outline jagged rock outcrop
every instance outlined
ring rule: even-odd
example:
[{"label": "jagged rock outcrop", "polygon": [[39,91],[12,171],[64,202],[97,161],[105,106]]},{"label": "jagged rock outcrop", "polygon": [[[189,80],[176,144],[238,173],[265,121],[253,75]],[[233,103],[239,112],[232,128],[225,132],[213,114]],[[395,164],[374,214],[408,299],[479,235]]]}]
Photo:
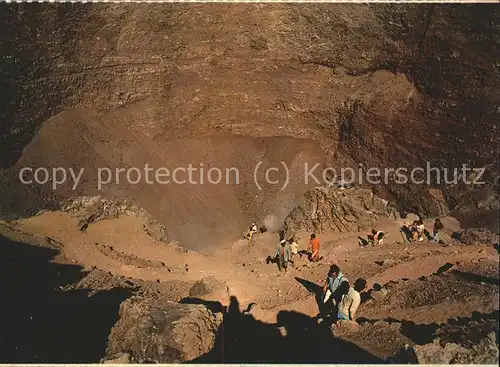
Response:
[{"label": "jagged rock outcrop", "polygon": [[489,245],[495,244],[499,242],[499,236],[495,234],[484,228],[468,228],[459,234],[460,238],[460,242],[467,245],[474,245],[478,244]]},{"label": "jagged rock outcrop", "polygon": [[211,350],[214,346],[218,329],[222,321],[222,315],[211,312],[207,307],[202,305],[182,304],[168,301],[160,304],[153,304],[149,299],[138,297],[133,297],[123,302],[120,308],[120,318],[111,331],[108,341],[107,355],[112,356],[121,353],[128,353],[130,358],[141,363],[147,362],[160,363],[179,363],[192,360]]},{"label": "jagged rock outcrop", "polygon": [[99,196],[85,196],[68,199],[61,202],[61,209],[79,219],[79,230],[85,231],[88,225],[102,220],[116,218],[122,215],[133,215],[137,216],[145,222],[143,228],[146,233],[159,241],[166,242],[167,238],[167,229],[144,210],[135,204],[130,200],[111,200],[105,199]]},{"label": "jagged rock outcrop", "polygon": [[500,214],[500,177],[499,166],[498,161],[481,169],[485,169],[484,174],[479,170],[471,173],[467,178],[468,182],[480,182],[473,184],[465,184],[449,187],[450,192],[447,196],[452,197],[454,205],[452,214],[461,221],[463,227],[473,227],[486,228],[497,234],[500,231],[498,218]]},{"label": "jagged rock outcrop", "polygon": [[431,343],[424,345],[418,345],[413,348],[415,352],[416,357],[419,364],[485,364],[498,365],[499,361],[499,350],[496,341],[495,333],[492,332],[486,337],[470,348],[465,347],[455,343],[447,343],[442,346],[440,339],[436,339]]},{"label": "jagged rock outcrop", "polygon": [[498,365],[499,359],[498,338],[498,313],[493,313],[489,315],[473,314],[471,319],[467,320],[461,319],[451,323],[440,325],[430,338],[419,345],[412,344],[407,345],[391,358],[388,361],[392,363],[401,364],[485,364]]},{"label": "jagged rock outcrop", "polygon": [[317,187],[306,192],[303,199],[303,202],[293,209],[285,220],[285,230],[288,235],[300,230],[305,230],[317,232],[329,231],[342,232],[346,232],[370,229],[374,221],[381,217],[390,217],[394,219],[399,218],[396,209],[389,204],[389,202],[376,196],[371,190],[355,187],[347,189],[341,189],[330,187]]},{"label": "jagged rock outcrop", "polygon": [[378,196],[393,202],[398,209],[405,211],[409,211],[420,215],[424,217],[436,217],[447,216],[450,212],[445,192],[438,188],[433,188],[426,185],[410,184],[399,184],[391,181],[386,185],[377,185],[374,189],[374,193]]}]

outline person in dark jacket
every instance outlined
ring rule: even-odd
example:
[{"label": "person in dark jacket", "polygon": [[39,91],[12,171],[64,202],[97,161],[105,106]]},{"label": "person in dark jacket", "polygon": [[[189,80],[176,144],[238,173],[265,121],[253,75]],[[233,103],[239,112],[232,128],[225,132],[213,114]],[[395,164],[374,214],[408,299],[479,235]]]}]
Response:
[{"label": "person in dark jacket", "polygon": [[266,260],[266,263],[277,263],[279,271],[287,271],[288,265],[291,262],[292,250],[290,246],[285,239],[282,239],[273,257],[269,256]]}]

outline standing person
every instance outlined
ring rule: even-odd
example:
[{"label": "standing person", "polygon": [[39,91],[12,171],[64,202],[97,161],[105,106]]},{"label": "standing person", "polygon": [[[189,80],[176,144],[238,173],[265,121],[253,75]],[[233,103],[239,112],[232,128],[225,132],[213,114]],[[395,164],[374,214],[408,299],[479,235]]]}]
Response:
[{"label": "standing person", "polygon": [[256,234],[258,230],[256,224],[254,223],[253,222],[250,226],[247,236],[248,241],[250,242],[254,234]]},{"label": "standing person", "polygon": [[327,304],[330,299],[336,307],[340,301],[341,297],[338,292],[340,284],[348,280],[340,270],[339,266],[334,264],[330,267],[323,289],[324,296],[323,300],[323,304]]},{"label": "standing person", "polygon": [[424,231],[425,227],[422,219],[421,218],[417,221],[417,225],[418,241],[421,242],[424,240]]},{"label": "standing person", "polygon": [[282,270],[287,271],[288,263],[290,262],[291,258],[291,249],[289,245],[287,244],[286,240],[281,240],[275,254],[275,258],[277,262],[278,268],[281,273]]},{"label": "standing person", "polygon": [[434,241],[439,242],[440,240],[439,238],[444,229],[444,225],[442,223],[439,218],[435,220],[434,224],[433,233],[433,237]]},{"label": "standing person", "polygon": [[315,262],[316,262],[320,259],[319,254],[320,248],[320,244],[319,240],[314,233],[312,235],[311,233],[308,249],[308,251],[311,251],[310,261]]},{"label": "standing person", "polygon": [[[365,290],[367,283],[365,279],[360,278],[355,281],[354,287],[349,287],[348,291],[343,295],[339,305],[338,315],[338,319],[349,320],[355,320],[357,311],[361,302],[361,292]],[[342,282],[342,287],[344,284]]]},{"label": "standing person", "polygon": [[298,250],[299,246],[296,242],[293,237],[288,240],[291,251],[291,259],[292,259],[298,254]]}]

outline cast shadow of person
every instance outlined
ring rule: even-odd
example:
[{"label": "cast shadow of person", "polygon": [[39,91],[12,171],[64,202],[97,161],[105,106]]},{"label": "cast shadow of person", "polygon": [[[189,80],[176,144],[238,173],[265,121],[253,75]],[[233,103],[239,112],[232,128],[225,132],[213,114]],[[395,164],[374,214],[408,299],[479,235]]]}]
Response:
[{"label": "cast shadow of person", "polygon": [[370,243],[369,240],[364,238],[360,236],[358,236],[358,243],[360,247],[367,247],[369,244]]},{"label": "cast shadow of person", "polygon": [[412,240],[412,234],[410,228],[406,225],[404,225],[400,227],[400,230],[403,234],[407,242],[411,242]]},{"label": "cast shadow of person", "polygon": [[433,239],[433,235],[426,229],[424,229],[424,235],[426,239],[427,240],[429,241]]},{"label": "cast shadow of person", "polygon": [[285,231],[282,229],[280,229],[278,233],[279,235],[279,240],[280,242],[285,239]]},{"label": "cast shadow of person", "polygon": [[82,266],[56,263],[52,260],[59,254],[58,250],[31,244],[32,238],[29,243],[25,243],[23,237],[15,240],[0,235],[0,278],[4,279],[2,297],[0,304],[0,338],[1,342],[0,363],[96,363],[104,356],[110,330],[118,319],[120,304],[132,294],[132,289],[114,288],[91,295],[90,289],[62,290],[65,286],[77,283],[88,274]]},{"label": "cast shadow of person", "polygon": [[353,344],[334,337],[329,327],[317,324],[310,316],[292,311],[282,311],[278,313],[276,323],[265,323],[256,319],[253,315],[241,311],[238,300],[233,295],[230,299],[230,305],[224,314],[223,321],[218,331],[216,343],[212,350],[189,363],[383,363],[383,361],[370,353]]},{"label": "cast shadow of person", "polygon": [[314,295],[318,308],[318,312],[320,313],[324,311],[323,302],[323,287],[312,282],[295,276],[295,280],[305,287],[310,293]]}]

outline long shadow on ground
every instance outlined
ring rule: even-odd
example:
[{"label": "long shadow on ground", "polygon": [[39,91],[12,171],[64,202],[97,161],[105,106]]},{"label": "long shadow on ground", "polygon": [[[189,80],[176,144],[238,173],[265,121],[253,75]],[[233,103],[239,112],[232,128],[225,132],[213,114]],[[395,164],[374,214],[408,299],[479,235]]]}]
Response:
[{"label": "long shadow on ground", "polygon": [[310,293],[314,294],[316,303],[317,303],[319,313],[322,309],[323,299],[323,287],[312,282],[295,276],[295,280],[305,287]]},{"label": "long shadow on ground", "polygon": [[[430,343],[435,339],[437,331],[441,328],[448,327],[447,335],[440,335],[441,340],[456,342],[465,339],[474,339],[478,340],[485,337],[488,333],[492,331],[498,334],[498,329],[499,311],[494,311],[488,314],[484,314],[477,312],[473,312],[471,316],[467,317],[460,317],[453,319],[448,319],[446,323],[439,324],[435,322],[427,324],[418,324],[412,321],[395,319],[390,317],[382,320],[389,323],[397,323],[401,324],[400,332],[414,342],[421,345]],[[359,323],[374,323],[381,320],[375,319],[358,318]],[[474,321],[479,322],[475,328],[471,327],[470,323]]]},{"label": "long shadow on ground", "polygon": [[129,291],[118,289],[98,293],[90,298],[87,290],[73,291],[63,291],[56,288],[82,279],[85,275],[80,266],[55,264],[50,262],[58,251],[13,241],[0,235],[0,278],[3,284],[2,297],[0,304],[0,363],[74,363],[97,362],[105,353],[107,338],[111,328],[117,320],[120,303],[129,296]]},{"label": "long shadow on ground", "polygon": [[484,283],[496,285],[499,285],[499,279],[480,275],[469,272],[465,272],[457,270],[452,270],[452,273],[464,279],[475,282],[480,283]]},{"label": "long shadow on ground", "polygon": [[218,333],[219,337],[214,348],[210,352],[191,362],[192,363],[383,363],[382,360],[354,344],[334,337],[329,327],[317,324],[311,317],[297,312],[287,311],[278,312],[276,324],[264,323],[255,319],[252,315],[242,313],[236,297],[231,297],[230,305],[224,316],[223,322]]}]

